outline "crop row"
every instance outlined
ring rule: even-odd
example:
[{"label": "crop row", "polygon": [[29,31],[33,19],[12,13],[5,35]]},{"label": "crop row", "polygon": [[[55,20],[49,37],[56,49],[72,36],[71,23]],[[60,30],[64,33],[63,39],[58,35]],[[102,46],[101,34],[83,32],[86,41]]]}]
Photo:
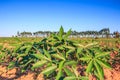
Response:
[{"label": "crop row", "polygon": [[[88,76],[91,75],[97,76],[95,77],[100,80],[104,80],[104,73],[103,68],[107,68],[111,69],[111,64],[115,61],[113,57],[111,60],[111,55],[114,55],[114,57],[119,57],[116,59],[119,59],[120,55],[119,49],[118,48],[116,53],[115,53],[113,48],[113,54],[112,52],[110,56],[110,50],[104,50],[104,48],[100,47],[97,42],[95,42],[85,45],[81,45],[78,41],[70,40],[68,38],[71,33],[71,28],[65,35],[64,33],[64,29],[61,27],[58,34],[56,34],[52,33],[49,37],[45,38],[38,42],[26,43],[24,43],[18,47],[13,50],[9,50],[7,49],[1,50],[0,56],[0,60],[1,64],[4,63],[8,63],[8,68],[10,69],[16,67],[20,68],[21,72],[21,73],[27,71],[27,70],[31,70],[38,73],[43,74],[45,79],[58,80],[88,80]],[[79,68],[81,67],[82,69]]]}]

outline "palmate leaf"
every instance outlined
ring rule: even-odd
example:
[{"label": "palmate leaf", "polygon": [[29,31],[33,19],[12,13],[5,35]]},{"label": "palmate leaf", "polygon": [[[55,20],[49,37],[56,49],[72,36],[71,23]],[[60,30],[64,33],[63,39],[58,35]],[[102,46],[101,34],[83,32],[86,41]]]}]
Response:
[{"label": "palmate leaf", "polygon": [[105,79],[104,78],[104,74],[103,70],[99,64],[95,61],[94,60],[94,65],[98,73],[98,75],[99,75],[101,80]]},{"label": "palmate leaf", "polygon": [[4,58],[7,54],[4,52],[0,52],[0,59]]},{"label": "palmate leaf", "polygon": [[95,55],[95,58],[104,57],[109,55],[111,53],[108,52],[104,52],[106,53],[100,53]]},{"label": "palmate leaf", "polygon": [[47,50],[43,49],[45,55],[50,59],[51,59],[51,56]]},{"label": "palmate leaf", "polygon": [[43,73],[41,74],[47,75],[47,76],[53,72],[57,69],[57,66],[55,65],[51,65],[53,66],[48,67],[40,73]]},{"label": "palmate leaf", "polygon": [[13,62],[10,62],[7,68],[10,69],[11,69],[15,66],[15,62],[11,61]]},{"label": "palmate leaf", "polygon": [[77,48],[77,53],[81,53],[83,49],[84,48]]},{"label": "palmate leaf", "polygon": [[86,73],[89,73],[93,67],[93,60],[91,60],[88,64],[86,71]]},{"label": "palmate leaf", "polygon": [[27,61],[29,62],[26,62],[22,65],[24,68],[29,65],[32,61],[32,59],[30,60]]},{"label": "palmate leaf", "polygon": [[47,38],[45,38],[40,41],[42,42],[46,42],[47,40]]},{"label": "palmate leaf", "polygon": [[74,48],[72,51],[72,49],[66,52],[66,57],[69,57],[67,56],[75,51]]},{"label": "palmate leaf", "polygon": [[66,61],[64,64],[64,66],[68,66],[69,64],[69,66],[76,65],[78,63],[75,61]]},{"label": "palmate leaf", "polygon": [[60,80],[58,79],[62,76],[62,72],[63,66],[65,61],[61,61],[59,64],[58,72],[56,78],[56,80]]},{"label": "palmate leaf", "polygon": [[31,50],[32,46],[28,46],[25,52],[26,54]]},{"label": "palmate leaf", "polygon": [[95,75],[98,79],[99,80],[100,78],[98,73],[95,69],[94,72]]},{"label": "palmate leaf", "polygon": [[73,50],[75,50],[75,47],[69,46],[68,45],[63,47]]},{"label": "palmate leaf", "polygon": [[38,54],[30,54],[33,56],[37,58],[38,59],[43,60],[41,59],[50,61],[52,60],[48,58],[44,55],[40,53]]},{"label": "palmate leaf", "polygon": [[68,77],[65,77],[64,80],[88,80],[88,77],[79,77],[72,76]]},{"label": "palmate leaf", "polygon": [[29,55],[24,53],[22,54],[17,54],[19,55],[15,58],[18,58],[23,57]]},{"label": "palmate leaf", "polygon": [[40,67],[47,63],[49,61],[43,60],[41,61],[39,61],[34,64],[33,63],[32,69]]},{"label": "palmate leaf", "polygon": [[93,58],[90,56],[91,57],[87,56],[84,56],[86,57],[79,58],[79,60],[88,61]]},{"label": "palmate leaf", "polygon": [[67,76],[75,76],[75,75],[70,69],[66,68],[64,68],[64,70]]},{"label": "palmate leaf", "polygon": [[19,48],[19,50],[23,50],[27,48],[29,46],[23,46]]},{"label": "palmate leaf", "polygon": [[91,43],[85,46],[84,48],[90,47],[98,44],[96,41],[95,43]]},{"label": "palmate leaf", "polygon": [[33,56],[37,58],[37,59],[41,59],[45,56],[40,54],[42,53],[37,53],[39,54],[30,54]]},{"label": "palmate leaf", "polygon": [[14,53],[18,51],[20,48],[21,47],[23,46],[19,45],[15,47],[17,48],[14,49]]},{"label": "palmate leaf", "polygon": [[76,80],[78,78],[74,76],[69,76],[71,77],[65,77],[64,80]]},{"label": "palmate leaf", "polygon": [[58,59],[65,60],[65,59],[62,55],[58,54],[52,54],[53,57]]},{"label": "palmate leaf", "polygon": [[54,48],[55,47],[59,46],[63,44],[61,41],[58,41],[54,44]]},{"label": "palmate leaf", "polygon": [[84,48],[85,46],[81,44],[75,43],[74,44],[74,45],[80,47],[80,48]]},{"label": "palmate leaf", "polygon": [[69,37],[72,31],[71,32],[71,28],[66,34],[64,37],[65,40]]},{"label": "palmate leaf", "polygon": [[59,35],[58,33],[59,37],[63,38],[62,37],[64,33],[64,30],[62,26],[61,26],[59,31]]},{"label": "palmate leaf", "polygon": [[104,61],[97,59],[96,58],[97,64],[98,62],[100,66],[101,65],[107,68],[111,69],[111,68],[110,64]]},{"label": "palmate leaf", "polygon": [[82,53],[83,48],[77,48],[77,51],[76,56],[78,60],[80,58],[79,54],[83,54]]}]

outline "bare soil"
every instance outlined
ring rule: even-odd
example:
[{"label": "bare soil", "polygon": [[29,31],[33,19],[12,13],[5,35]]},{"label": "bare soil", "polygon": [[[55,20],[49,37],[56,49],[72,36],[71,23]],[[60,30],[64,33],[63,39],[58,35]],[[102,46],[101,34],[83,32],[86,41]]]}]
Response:
[{"label": "bare soil", "polygon": [[36,73],[30,72],[25,73],[21,74],[19,74],[19,70],[16,68],[9,70],[8,71],[6,66],[4,66],[0,65],[0,80],[44,80],[43,75],[41,74],[37,75]]},{"label": "bare soil", "polygon": [[[25,73],[21,74],[19,74],[19,70],[16,68],[9,70],[7,70],[6,66],[4,66],[0,65],[0,80],[46,80],[44,79],[42,74],[38,74],[38,76],[36,73],[30,72]],[[120,80],[120,65],[115,65],[113,69],[109,70],[111,69],[104,69],[105,80]],[[89,75],[89,80],[96,80],[96,78],[95,77],[91,75],[90,77]]]}]

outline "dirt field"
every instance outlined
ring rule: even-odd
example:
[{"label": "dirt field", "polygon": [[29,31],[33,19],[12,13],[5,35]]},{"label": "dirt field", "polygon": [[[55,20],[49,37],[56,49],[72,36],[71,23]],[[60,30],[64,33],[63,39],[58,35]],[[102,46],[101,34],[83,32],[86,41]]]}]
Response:
[{"label": "dirt field", "polygon": [[[19,70],[16,68],[12,69],[7,71],[6,66],[4,66],[0,65],[0,80],[46,80],[44,79],[42,74],[37,75],[37,74],[32,72],[28,72],[23,74],[19,74]],[[106,80],[120,80],[120,65],[115,65],[113,69],[109,70],[110,69],[104,69],[105,79]],[[95,80],[97,79],[93,76],[89,76],[89,80]]]}]

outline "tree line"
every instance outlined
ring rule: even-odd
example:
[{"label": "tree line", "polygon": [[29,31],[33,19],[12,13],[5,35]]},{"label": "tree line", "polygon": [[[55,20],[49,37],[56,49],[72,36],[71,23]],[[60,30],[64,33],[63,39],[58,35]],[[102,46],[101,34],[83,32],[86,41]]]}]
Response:
[{"label": "tree line", "polygon": [[[114,38],[119,38],[120,37],[120,33],[117,31],[112,32],[114,33],[110,33],[110,29],[108,28],[104,28],[99,31],[89,31],[91,30],[87,31],[82,31],[80,32],[76,31],[72,31],[71,35],[69,36],[72,37],[78,37],[76,38],[83,37],[87,37],[98,38],[96,37],[101,38],[111,38],[109,37]],[[46,37],[50,36],[51,33],[59,34],[57,33],[59,32],[55,31],[54,32],[48,31],[42,31],[32,32],[34,33],[30,32],[25,32],[27,31],[19,32],[18,30],[16,37]],[[67,32],[63,33],[66,34],[66,33]]]}]

